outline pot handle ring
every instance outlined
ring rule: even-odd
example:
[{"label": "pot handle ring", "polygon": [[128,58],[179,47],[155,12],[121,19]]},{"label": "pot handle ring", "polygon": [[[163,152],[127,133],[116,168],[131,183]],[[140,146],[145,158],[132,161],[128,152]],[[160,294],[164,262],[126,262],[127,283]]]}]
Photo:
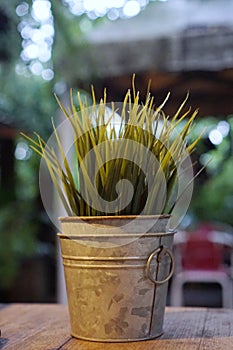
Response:
[{"label": "pot handle ring", "polygon": [[[168,248],[164,246],[159,246],[161,247],[156,248],[149,256],[147,260],[146,267],[146,273],[148,278],[156,285],[161,285],[168,281],[172,276],[174,271],[174,258],[172,253]],[[168,275],[165,279],[161,280],[157,280],[153,278],[150,267],[152,260],[155,255],[157,255],[157,262],[160,263],[166,253],[168,255],[171,261],[170,271]]]}]

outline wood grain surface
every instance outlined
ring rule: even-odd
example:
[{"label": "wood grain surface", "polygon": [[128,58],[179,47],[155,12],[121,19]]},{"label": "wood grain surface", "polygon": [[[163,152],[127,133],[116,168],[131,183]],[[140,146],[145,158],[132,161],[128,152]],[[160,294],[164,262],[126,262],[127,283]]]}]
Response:
[{"label": "wood grain surface", "polygon": [[193,308],[178,308],[170,307],[166,308],[164,327],[164,334],[158,339],[146,341],[125,343],[101,343],[78,340],[70,336],[69,318],[67,306],[56,304],[4,304],[0,306],[0,328],[1,332],[0,345],[0,349],[13,350],[125,350],[187,350],[229,350],[233,349],[233,309]]}]

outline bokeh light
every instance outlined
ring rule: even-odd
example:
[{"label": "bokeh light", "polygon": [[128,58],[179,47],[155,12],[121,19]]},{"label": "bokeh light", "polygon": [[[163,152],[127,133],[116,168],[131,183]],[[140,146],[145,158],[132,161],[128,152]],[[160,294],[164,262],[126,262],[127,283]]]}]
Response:
[{"label": "bokeh light", "polygon": [[229,134],[230,128],[230,126],[228,122],[226,121],[220,121],[217,126],[217,130],[221,133],[223,137],[225,137]]},{"label": "bokeh light", "polygon": [[40,76],[47,81],[53,79],[54,75],[52,57],[52,49],[55,33],[51,8],[51,2],[48,0],[34,0],[30,9],[28,4],[24,2],[16,7],[16,14],[21,17],[21,21],[18,26],[18,31],[20,32],[22,39],[22,50],[20,56],[27,69],[23,70],[21,66],[16,67],[17,74],[29,75],[29,72],[35,75]]},{"label": "bokeh light", "polygon": [[82,15],[86,13],[88,17],[92,20],[100,17],[107,16],[111,21],[115,20],[119,18],[130,18],[136,16],[151,0],[100,0],[102,1],[96,0],[63,0],[63,3],[68,6],[69,10],[75,15]]},{"label": "bokeh light", "polygon": [[223,137],[220,131],[216,129],[214,129],[210,131],[208,136],[211,143],[215,145],[219,145],[223,141]]},{"label": "bokeh light", "polygon": [[[52,9],[51,0],[33,0],[31,6],[26,2],[21,2],[16,8],[16,13],[21,19],[18,28],[22,38],[22,49],[20,57],[27,69],[16,68],[17,74],[22,74],[26,75],[31,74],[39,75],[46,80],[50,80],[54,77],[52,57],[52,50],[55,32]],[[80,19],[80,28],[83,33],[90,31],[93,27],[93,20],[106,16],[109,20],[113,21],[119,18],[130,18],[137,15],[147,6],[150,1],[167,1],[165,0],[80,0],[62,0],[62,2],[69,10],[73,15],[77,16],[86,15]]]}]

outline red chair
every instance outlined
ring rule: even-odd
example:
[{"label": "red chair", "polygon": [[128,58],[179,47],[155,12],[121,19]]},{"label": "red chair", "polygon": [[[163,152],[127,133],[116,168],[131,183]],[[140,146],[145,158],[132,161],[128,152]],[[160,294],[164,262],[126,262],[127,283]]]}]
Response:
[{"label": "red chair", "polygon": [[216,241],[212,241],[211,236],[211,230],[205,230],[201,229],[194,234],[187,236],[187,240],[178,244],[175,249],[175,255],[178,266],[174,275],[171,286],[171,306],[181,306],[184,304],[183,289],[185,283],[217,283],[221,286],[222,292],[222,306],[228,308],[232,308],[233,297],[232,284],[232,280],[230,274],[230,269],[224,265],[224,256],[225,248],[224,244]]},{"label": "red chair", "polygon": [[183,245],[182,254],[182,265],[184,270],[188,270],[215,271],[222,270],[222,266],[224,253],[224,247],[220,244],[215,243],[208,240],[199,240],[191,238]]}]

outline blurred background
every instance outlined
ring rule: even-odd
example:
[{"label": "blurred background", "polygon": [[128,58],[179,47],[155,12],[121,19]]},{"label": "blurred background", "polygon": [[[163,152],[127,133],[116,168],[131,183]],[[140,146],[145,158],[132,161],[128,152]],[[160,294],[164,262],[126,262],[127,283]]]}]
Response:
[{"label": "blurred background", "polygon": [[[193,156],[195,173],[207,164],[196,180],[193,199],[189,210],[181,226],[175,243],[177,260],[181,262],[177,275],[182,271],[184,243],[187,239],[187,232],[198,233],[204,237],[218,233],[217,240],[228,248],[232,246],[233,208],[233,130],[233,1],[229,0],[78,0],[0,0],[0,302],[55,302],[65,300],[61,293],[56,232],[43,207],[38,186],[39,157],[31,152],[26,141],[20,135],[20,130],[31,135],[35,129],[45,140],[51,134],[51,115],[58,123],[59,113],[54,92],[65,102],[71,88],[81,90],[83,94],[89,94],[91,84],[95,85],[97,98],[101,97],[106,86],[109,100],[120,101],[131,84],[132,74],[136,72],[136,88],[142,92],[141,99],[145,96],[149,79],[151,79],[151,91],[158,106],[171,90],[171,96],[164,109],[167,114],[173,115],[189,90],[190,94],[187,106],[191,105],[193,109],[199,108],[199,115],[191,136],[202,133],[202,138]],[[186,280],[182,274],[182,281],[185,285],[182,303],[188,305],[223,306],[221,291],[226,286],[215,279],[210,281],[211,286],[201,281]],[[220,268],[231,268],[231,251],[228,255],[224,253]],[[181,302],[174,292],[167,302],[175,304]],[[232,299],[232,292],[228,288],[228,298]],[[207,265],[207,270],[214,268]]]}]

